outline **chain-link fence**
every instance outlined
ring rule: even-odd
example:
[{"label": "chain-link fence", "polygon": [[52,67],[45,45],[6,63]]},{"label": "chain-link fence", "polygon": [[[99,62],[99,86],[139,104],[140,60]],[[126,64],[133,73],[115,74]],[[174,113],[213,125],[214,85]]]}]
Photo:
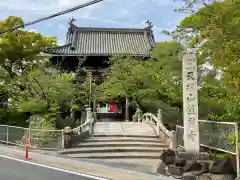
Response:
[{"label": "chain-link fence", "polygon": [[217,150],[235,155],[236,153],[236,142],[235,142],[238,135],[238,124],[233,122],[223,122],[209,121],[201,120],[199,121],[200,143],[202,146]]},{"label": "chain-link fence", "polygon": [[[203,120],[199,120],[199,134],[200,146],[210,148],[208,149],[216,150],[222,152],[231,154],[236,156],[236,159],[237,163],[236,163],[238,174],[240,173],[239,160],[239,127],[238,123],[232,122],[220,122]],[[177,141],[177,145],[181,147],[184,147],[184,127],[180,126],[176,126]]]},{"label": "chain-link fence", "polygon": [[[199,127],[200,145],[212,149],[232,154],[236,154],[236,139],[238,135],[238,124],[233,122],[219,122],[213,121],[199,120]],[[184,142],[183,138],[184,132],[184,128],[181,126],[176,126],[177,136],[177,142],[179,146],[184,146]]]},{"label": "chain-link fence", "polygon": [[53,130],[33,129],[25,128],[21,127],[4,125],[0,125],[0,142],[2,143],[20,146],[25,146],[26,139],[29,137],[30,143],[30,148],[47,149],[51,150],[49,149],[55,150],[62,149],[64,145],[64,137],[63,130]]}]

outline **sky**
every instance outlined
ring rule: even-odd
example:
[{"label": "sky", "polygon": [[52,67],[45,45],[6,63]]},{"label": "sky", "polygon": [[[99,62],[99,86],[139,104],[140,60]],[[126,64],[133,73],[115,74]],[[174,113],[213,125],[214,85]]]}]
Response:
[{"label": "sky", "polygon": [[[59,44],[64,44],[65,39],[68,26],[68,22],[71,17],[76,19],[75,25],[79,26],[88,27],[130,28],[143,28],[147,26],[145,23],[148,19],[153,23],[154,27],[153,28],[154,34],[156,41],[163,41],[170,40],[171,37],[162,34],[161,30],[173,30],[186,15],[178,12],[174,12],[174,9],[177,9],[181,7],[180,3],[173,0],[103,0],[103,2],[63,15],[28,27],[27,29],[30,30],[39,32],[43,35],[52,36],[56,36]],[[25,23],[41,18],[77,5],[90,1],[91,0],[0,0],[0,21],[9,16],[21,16]]]}]

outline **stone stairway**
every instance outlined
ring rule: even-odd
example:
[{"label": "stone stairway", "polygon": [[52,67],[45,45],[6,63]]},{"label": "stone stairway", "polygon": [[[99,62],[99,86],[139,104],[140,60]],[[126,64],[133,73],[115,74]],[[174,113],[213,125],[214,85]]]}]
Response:
[{"label": "stone stairway", "polygon": [[58,153],[62,156],[66,156],[70,158],[78,159],[88,161],[114,166],[135,170],[140,168],[141,172],[146,171],[149,173],[154,173],[159,162],[160,156],[163,150],[165,150],[169,147],[161,141],[157,136],[154,129],[147,124],[135,123],[130,122],[112,123],[102,123],[95,124],[94,131],[92,136],[77,144],[73,145],[73,148],[63,150]]},{"label": "stone stairway", "polygon": [[161,152],[168,147],[155,137],[139,137],[135,136],[135,137],[105,136],[97,136],[88,138],[83,142],[73,146],[73,148],[64,150],[59,152],[61,154],[65,154],[69,156],[67,157],[78,158],[104,159],[108,158],[117,159],[123,158],[126,159],[144,159],[142,158],[151,159],[159,159]]},{"label": "stone stairway", "polygon": [[163,143],[155,136],[119,136],[114,135],[110,136],[93,136],[86,139],[81,143],[77,144],[72,148],[64,150],[58,153],[62,156],[66,156],[69,158],[80,159],[78,160],[88,161],[111,166],[116,167],[124,168],[142,172],[155,174],[156,170],[162,151],[167,149],[167,145]]}]

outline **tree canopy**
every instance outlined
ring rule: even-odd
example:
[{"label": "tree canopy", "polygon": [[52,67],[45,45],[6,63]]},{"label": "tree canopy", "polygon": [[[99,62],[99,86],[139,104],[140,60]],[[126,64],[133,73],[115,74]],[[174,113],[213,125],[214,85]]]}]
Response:
[{"label": "tree canopy", "polygon": [[[38,33],[19,29],[20,30],[10,31],[1,35],[0,44],[0,64],[7,74],[6,75],[12,78],[18,74],[27,73],[34,65],[38,63],[37,60],[40,58],[36,56],[41,50],[46,47],[50,47],[56,44],[56,37],[44,37]],[[11,16],[6,19],[0,22],[0,29],[8,29],[16,26],[23,25],[22,19],[18,17]]]},{"label": "tree canopy", "polygon": [[[127,96],[131,99],[133,104],[140,107],[145,111],[149,111],[156,112],[156,108],[167,109],[175,109],[175,112],[181,112],[182,108],[181,65],[181,55],[183,48],[181,44],[187,41],[191,47],[198,46],[204,39],[206,43],[200,47],[197,54],[198,58],[199,84],[199,96],[200,118],[224,121],[238,121],[240,117],[240,93],[240,80],[239,41],[239,32],[237,32],[239,24],[239,1],[232,2],[227,0],[222,2],[206,1],[192,1],[184,0],[184,7],[180,10],[192,14],[182,20],[173,32],[167,33],[173,37],[173,41],[157,43],[149,61],[143,61],[129,57],[125,58],[113,58],[111,66],[106,76],[106,80],[103,87],[105,97]],[[169,110],[165,110],[165,114],[171,114]],[[202,8],[196,9],[197,4]]]},{"label": "tree canopy", "polygon": [[116,57],[112,58],[110,67],[106,74],[105,81],[99,88],[102,93],[101,99],[115,98],[120,97],[129,97],[131,104],[134,108],[138,107],[144,111],[155,113],[158,108],[164,109],[165,117],[167,119],[175,118],[176,121],[181,120],[180,110],[182,106],[181,91],[181,62],[179,58],[179,54],[182,48],[180,44],[173,42],[158,42],[156,48],[152,53],[152,58],[145,60],[129,57]]},{"label": "tree canopy", "polygon": [[176,40],[187,39],[190,41],[191,46],[195,46],[204,39],[208,41],[199,49],[198,58],[199,64],[207,63],[211,66],[211,70],[207,77],[204,77],[205,84],[203,88],[204,90],[202,94],[206,101],[212,102],[215,101],[215,105],[220,104],[224,106],[222,115],[218,118],[225,120],[240,120],[240,105],[239,107],[240,99],[240,69],[239,52],[240,35],[238,31],[240,25],[239,21],[240,13],[240,1],[232,1],[226,0],[222,2],[213,2],[210,4],[204,4],[204,6],[195,13],[182,20],[174,32],[170,33],[175,37]]},{"label": "tree canopy", "polygon": [[[31,32],[23,29],[16,30],[7,32],[1,35],[0,44],[0,73],[1,81],[0,85],[1,95],[8,97],[8,108],[0,109],[0,121],[6,123],[26,126],[29,122],[25,120],[29,119],[38,121],[40,116],[45,120],[50,122],[51,127],[62,128],[66,123],[71,125],[77,121],[75,111],[85,104],[84,91],[83,89],[79,89],[77,84],[72,81],[72,74],[61,73],[56,69],[49,66],[48,59],[40,55],[40,53],[44,48],[49,47],[56,46],[56,38],[43,36],[39,33],[35,32]],[[7,29],[24,24],[21,18],[11,16],[0,22],[0,29]],[[31,118],[31,116],[35,117],[37,118]]]},{"label": "tree canopy", "polygon": [[[0,44],[0,90],[11,98],[10,104],[10,108],[0,110],[0,120],[6,119],[9,121],[17,116],[27,119],[40,114],[43,118],[48,119],[51,125],[60,128],[64,125],[64,121],[71,124],[77,124],[76,114],[73,113],[85,104],[94,99],[102,100],[128,98],[133,109],[140,108],[142,111],[156,113],[158,108],[162,109],[165,122],[173,127],[177,124],[182,124],[182,87],[181,62],[182,54],[184,49],[183,42],[187,42],[192,47],[198,46],[204,39],[207,42],[199,48],[197,53],[199,77],[199,118],[204,119],[223,121],[240,121],[240,66],[239,55],[240,35],[238,31],[239,27],[240,2],[227,0],[222,2],[206,1],[194,1],[184,0],[184,7],[179,11],[191,13],[187,17],[182,20],[173,32],[166,32],[172,36],[172,41],[160,42],[156,42],[156,47],[151,53],[151,57],[147,60],[131,57],[111,57],[110,67],[105,74],[104,82],[98,86],[90,81],[92,74],[88,74],[85,81],[84,86],[79,86],[73,79],[73,73],[60,72],[49,66],[49,60],[39,55],[42,49],[46,47],[56,46],[56,37],[44,37],[38,33],[28,31],[21,29],[5,33],[1,35]],[[19,17],[10,17],[0,22],[0,28],[4,29],[16,26],[24,23]],[[28,122],[22,120],[23,124]],[[200,8],[196,8],[198,4]]]}]

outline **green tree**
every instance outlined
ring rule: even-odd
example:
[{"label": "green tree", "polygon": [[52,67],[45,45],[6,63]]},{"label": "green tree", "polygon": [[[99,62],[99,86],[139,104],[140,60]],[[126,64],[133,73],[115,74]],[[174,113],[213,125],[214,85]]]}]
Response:
[{"label": "green tree", "polygon": [[[46,60],[38,55],[42,48],[56,45],[56,37],[46,37],[42,36],[38,33],[28,31],[21,29],[17,30],[8,32],[0,35],[1,36],[0,41],[0,90],[1,94],[6,94],[10,99],[16,99],[19,94],[23,89],[29,87],[24,87],[18,79],[19,77],[23,77],[33,70],[35,68],[44,64]],[[25,125],[27,116],[26,114],[20,113],[15,110],[11,108],[1,109],[0,112],[1,122],[4,123],[9,122],[7,123],[14,124],[19,123],[19,125]],[[3,30],[20,25],[24,25],[22,19],[18,17],[11,16],[1,21],[0,22],[0,30]],[[18,122],[15,122],[17,118]]]},{"label": "green tree", "polygon": [[162,108],[166,120],[173,119],[180,120],[180,110],[182,105],[181,90],[181,62],[179,58],[182,48],[180,44],[173,42],[159,42],[150,59],[146,60],[137,59],[130,57],[123,58],[121,57],[116,57],[111,60],[111,65],[107,73],[103,85],[101,85],[103,94],[102,98],[109,99],[114,98],[125,97],[129,98],[133,107],[140,107],[144,111],[156,113],[158,108]]},{"label": "green tree", "polygon": [[77,103],[79,91],[77,85],[72,82],[72,74],[68,74],[64,73],[61,74],[54,69],[39,69],[41,68],[30,71],[28,75],[19,77],[16,79],[25,87],[12,101],[12,108],[16,109],[20,112],[25,113],[30,113],[30,115],[39,114],[43,115],[46,118],[51,118],[55,119],[56,126],[61,129],[63,125],[64,127],[64,122],[71,125],[77,120],[73,117],[70,116],[72,111],[80,108],[79,105],[78,101]]},{"label": "green tree", "polygon": [[[187,17],[183,20],[181,22],[174,32],[170,33],[176,40],[189,39],[191,46],[195,46],[201,41],[205,39],[208,41],[199,49],[198,58],[200,65],[207,62],[213,67],[206,76],[202,76],[203,86],[200,92],[200,97],[205,103],[214,105],[219,110],[210,110],[208,118],[219,120],[233,120],[237,121],[240,120],[240,105],[239,107],[240,99],[240,70],[239,51],[240,53],[239,44],[240,35],[237,30],[240,26],[239,20],[240,14],[240,1],[230,1],[226,0],[222,2],[214,2],[210,4],[202,4],[205,5],[194,14]],[[190,10],[193,7],[189,7]]]},{"label": "green tree", "polygon": [[[6,71],[7,75],[11,78],[28,72],[35,65],[39,63],[39,59],[43,60],[42,58],[37,56],[41,49],[46,47],[50,47],[56,45],[56,37],[48,37],[40,35],[39,33],[27,31],[22,29],[18,30],[12,31],[2,34],[1,33],[0,46],[0,66]],[[0,22],[0,29],[6,29],[17,26],[24,25],[22,19],[18,17],[11,16],[6,19]]]}]

